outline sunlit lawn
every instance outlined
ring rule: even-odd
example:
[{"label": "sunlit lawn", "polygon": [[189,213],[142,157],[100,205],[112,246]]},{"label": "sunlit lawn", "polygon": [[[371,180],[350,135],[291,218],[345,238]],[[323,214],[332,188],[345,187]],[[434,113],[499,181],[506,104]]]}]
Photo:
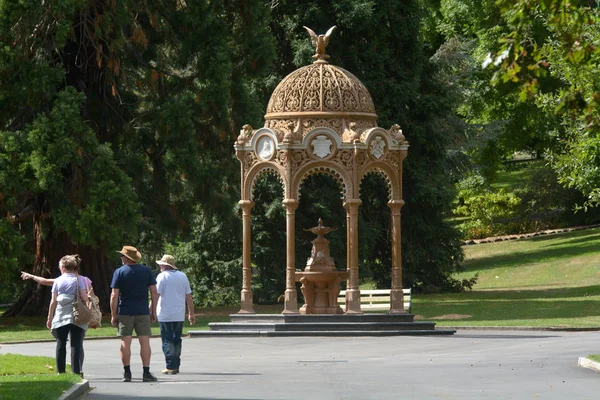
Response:
[{"label": "sunlit lawn", "polygon": [[79,375],[69,373],[58,375],[54,369],[55,359],[48,357],[34,357],[11,354],[0,354],[0,399],[5,400],[18,400],[31,399],[54,400],[67,390],[74,384],[81,381]]},{"label": "sunlit lawn", "polygon": [[478,272],[479,278],[473,291],[458,294],[418,295],[413,296],[413,312],[428,319],[436,320],[440,326],[519,326],[573,328],[585,328],[600,327],[600,228],[596,228],[514,241],[496,242],[465,247],[466,257],[465,265],[466,271],[456,275],[460,279],[470,278]]},{"label": "sunlit lawn", "polygon": [[582,287],[600,285],[600,228],[574,231],[557,235],[541,236],[523,240],[507,241],[465,246],[466,260],[464,264],[466,271],[456,276],[460,279],[469,278],[478,272],[479,278],[475,289],[509,289]]}]

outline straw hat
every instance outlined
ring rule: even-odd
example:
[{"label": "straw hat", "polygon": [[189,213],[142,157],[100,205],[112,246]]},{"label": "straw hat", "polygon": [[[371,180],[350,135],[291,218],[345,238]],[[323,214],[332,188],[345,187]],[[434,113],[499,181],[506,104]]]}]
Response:
[{"label": "straw hat", "polygon": [[175,259],[173,256],[166,254],[161,258],[162,259],[155,262],[160,265],[165,265],[169,266],[174,269],[178,269],[175,265]]},{"label": "straw hat", "polygon": [[135,247],[131,246],[123,246],[123,247],[120,252],[119,250],[118,253],[119,253],[126,257],[135,262],[139,262],[142,258],[141,254]]}]

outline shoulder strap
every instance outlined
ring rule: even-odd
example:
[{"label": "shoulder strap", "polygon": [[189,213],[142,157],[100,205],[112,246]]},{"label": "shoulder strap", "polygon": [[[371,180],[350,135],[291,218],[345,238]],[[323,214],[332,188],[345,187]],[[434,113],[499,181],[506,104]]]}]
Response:
[{"label": "shoulder strap", "polygon": [[80,294],[78,285],[79,281],[79,276],[77,275],[75,276],[76,280],[76,297],[78,301],[80,298]]}]

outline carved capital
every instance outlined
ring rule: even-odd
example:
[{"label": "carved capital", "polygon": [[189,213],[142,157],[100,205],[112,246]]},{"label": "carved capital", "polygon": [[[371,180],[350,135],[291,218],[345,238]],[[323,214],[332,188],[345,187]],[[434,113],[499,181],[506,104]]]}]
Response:
[{"label": "carved capital", "polygon": [[255,204],[254,201],[248,200],[240,200],[238,203],[242,209],[244,215],[249,215],[251,214],[251,210]]},{"label": "carved capital", "polygon": [[402,200],[392,200],[387,203],[387,204],[390,209],[391,209],[392,213],[400,213],[401,209],[405,204],[406,203]]},{"label": "carved capital", "polygon": [[363,202],[359,199],[349,199],[345,201],[343,205],[349,214],[354,214],[358,213],[358,208],[362,203]]},{"label": "carved capital", "polygon": [[294,212],[297,208],[299,204],[299,201],[296,199],[284,199],[282,203],[283,203],[284,207],[285,207],[288,214],[293,214]]}]

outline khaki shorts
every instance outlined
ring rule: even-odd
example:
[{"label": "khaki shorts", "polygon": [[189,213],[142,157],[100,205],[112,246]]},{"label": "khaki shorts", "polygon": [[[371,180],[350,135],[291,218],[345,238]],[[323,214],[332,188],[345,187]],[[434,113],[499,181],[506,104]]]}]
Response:
[{"label": "khaki shorts", "polygon": [[134,329],[137,336],[151,336],[151,321],[149,315],[118,315],[118,330],[119,336],[132,336]]}]

